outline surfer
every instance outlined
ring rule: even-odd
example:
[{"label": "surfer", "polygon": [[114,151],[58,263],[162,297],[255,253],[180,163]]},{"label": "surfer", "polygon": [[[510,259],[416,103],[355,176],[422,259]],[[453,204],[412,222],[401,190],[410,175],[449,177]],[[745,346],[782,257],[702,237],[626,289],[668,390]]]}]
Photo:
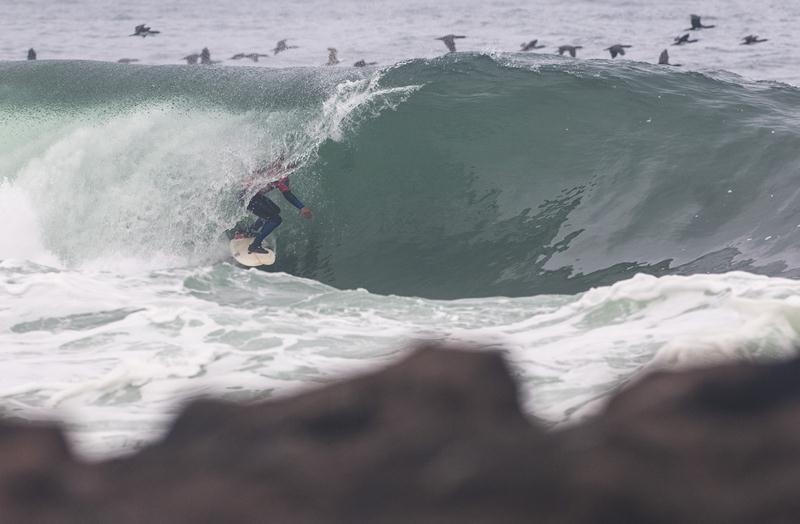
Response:
[{"label": "surfer", "polygon": [[285,164],[283,153],[278,158],[267,166],[254,172],[246,184],[245,191],[259,183],[265,178],[274,180],[260,187],[256,194],[252,197],[247,205],[247,209],[258,217],[251,230],[259,230],[253,241],[248,248],[248,253],[269,253],[261,244],[264,239],[282,223],[282,219],[280,215],[280,208],[266,195],[274,189],[278,189],[286,200],[299,210],[301,216],[307,219],[313,218],[313,211],[294,195],[289,186],[289,174],[299,166],[297,162]]}]

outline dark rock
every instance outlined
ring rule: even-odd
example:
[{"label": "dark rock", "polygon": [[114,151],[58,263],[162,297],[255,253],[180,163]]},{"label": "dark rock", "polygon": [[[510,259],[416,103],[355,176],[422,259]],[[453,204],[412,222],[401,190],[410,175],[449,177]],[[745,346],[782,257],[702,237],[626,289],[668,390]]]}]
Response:
[{"label": "dark rock", "polygon": [[[195,522],[203,514],[213,514],[228,522],[250,522],[256,515],[277,522],[382,522],[447,521],[526,522],[540,495],[530,491],[548,458],[544,432],[531,427],[519,408],[516,387],[503,360],[497,353],[423,350],[380,372],[282,400],[250,406],[234,406],[215,401],[199,401],[188,407],[163,441],[132,458],[116,461],[110,466],[115,472],[127,471],[123,493],[136,489],[150,501],[136,517],[144,521],[166,512],[191,515],[185,522]],[[164,484],[180,487],[180,494],[162,489]],[[517,470],[521,459],[528,465]]]},{"label": "dark rock", "polygon": [[580,522],[590,522],[592,517],[608,522],[675,523],[779,523],[800,522],[800,499],[794,495],[800,482],[800,359],[792,362],[766,365],[734,364],[705,369],[652,374],[612,399],[604,413],[581,426],[562,433],[562,443],[578,464],[575,491],[586,495]]},{"label": "dark rock", "polygon": [[0,423],[0,522],[117,523],[159,522],[394,523],[674,523],[775,523],[799,521],[800,504],[794,496],[800,477],[800,361],[769,365],[737,364],[702,370],[652,374],[615,396],[603,414],[577,426],[553,433],[530,422],[523,414],[509,370],[498,353],[427,348],[418,351],[387,369],[291,397],[248,406],[203,399],[188,405],[164,438],[133,455],[94,464],[77,461],[70,453],[58,428],[26,424]]}]

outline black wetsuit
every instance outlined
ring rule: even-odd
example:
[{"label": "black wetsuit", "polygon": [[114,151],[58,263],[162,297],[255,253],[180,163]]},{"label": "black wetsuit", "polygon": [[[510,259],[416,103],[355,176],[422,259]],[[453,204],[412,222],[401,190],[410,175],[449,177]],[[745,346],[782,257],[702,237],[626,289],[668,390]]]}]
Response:
[{"label": "black wetsuit", "polygon": [[254,229],[260,229],[250,246],[251,248],[260,246],[264,239],[282,223],[279,206],[266,195],[275,188],[281,192],[285,199],[298,209],[303,209],[304,205],[291,191],[287,176],[275,182],[272,182],[253,196],[247,205],[247,209],[259,217],[254,225]]}]

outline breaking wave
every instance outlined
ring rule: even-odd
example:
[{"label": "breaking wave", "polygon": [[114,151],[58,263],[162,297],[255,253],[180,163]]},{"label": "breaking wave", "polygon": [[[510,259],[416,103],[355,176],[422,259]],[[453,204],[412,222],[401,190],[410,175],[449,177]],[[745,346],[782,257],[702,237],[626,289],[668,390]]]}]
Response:
[{"label": "breaking wave", "polygon": [[236,197],[243,176],[282,151],[303,163],[293,180],[296,191],[318,214],[313,224],[287,218],[278,233],[280,270],[343,288],[365,288],[377,293],[440,298],[574,293],[644,272],[658,275],[739,270],[792,277],[800,274],[800,209],[797,205],[800,164],[800,93],[795,87],[746,81],[728,74],[711,76],[640,64],[548,59],[537,57],[455,54],[433,60],[414,60],[378,71],[326,68],[281,69],[168,66],[128,66],[91,62],[1,63],[0,74],[0,202],[17,194],[15,212],[4,212],[0,258],[56,258],[67,267],[104,262],[124,254],[170,265],[191,265],[221,259],[218,238],[245,213]]}]

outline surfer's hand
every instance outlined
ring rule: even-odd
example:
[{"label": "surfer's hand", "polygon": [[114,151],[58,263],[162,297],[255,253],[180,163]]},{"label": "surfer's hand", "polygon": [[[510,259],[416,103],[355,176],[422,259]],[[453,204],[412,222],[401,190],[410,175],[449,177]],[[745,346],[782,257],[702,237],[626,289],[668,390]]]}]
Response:
[{"label": "surfer's hand", "polygon": [[304,218],[309,219],[313,218],[313,213],[311,209],[307,207],[302,207],[304,208],[300,209],[300,213]]}]

